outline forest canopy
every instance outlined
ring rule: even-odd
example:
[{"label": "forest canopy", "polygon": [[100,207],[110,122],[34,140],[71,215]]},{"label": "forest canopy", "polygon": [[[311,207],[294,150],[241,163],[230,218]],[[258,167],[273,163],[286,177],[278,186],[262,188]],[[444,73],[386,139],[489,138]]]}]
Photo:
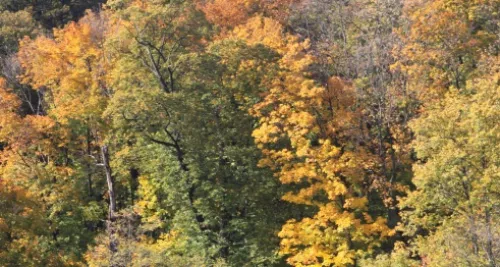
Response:
[{"label": "forest canopy", "polygon": [[500,267],[500,0],[42,0],[36,1],[0,0],[0,266],[187,266],[265,266],[388,267],[447,266]]}]

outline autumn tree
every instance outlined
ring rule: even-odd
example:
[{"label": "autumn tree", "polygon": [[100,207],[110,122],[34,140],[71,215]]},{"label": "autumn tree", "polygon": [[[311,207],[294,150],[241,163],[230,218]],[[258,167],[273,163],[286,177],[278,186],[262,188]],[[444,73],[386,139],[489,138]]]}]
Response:
[{"label": "autumn tree", "polygon": [[498,99],[499,93],[498,78],[498,58],[494,56],[483,60],[479,69],[482,74],[480,78],[472,79],[467,82],[465,90],[452,89],[438,102],[428,106],[425,113],[411,124],[416,136],[414,146],[420,161],[414,168],[415,174],[414,182],[418,188],[402,204],[407,210],[404,214],[408,234],[418,234],[417,246],[424,262],[432,266],[496,266],[500,257],[498,250],[499,235],[498,214],[498,135],[496,119],[499,115]]},{"label": "autumn tree", "polygon": [[[278,240],[275,234],[284,219],[284,215],[274,212],[287,206],[278,198],[278,187],[270,172],[256,166],[261,153],[255,146],[251,134],[255,121],[247,112],[263,89],[260,81],[276,66],[277,55],[272,49],[259,45],[249,45],[237,39],[213,40],[211,26],[191,1],[181,1],[168,4],[137,1],[128,3],[114,1],[109,3],[114,13],[112,20],[114,29],[107,39],[106,47],[112,54],[108,82],[115,92],[104,114],[112,120],[113,129],[122,140],[115,162],[117,172],[127,174],[132,168],[141,173],[134,182],[137,186],[133,212],[141,218],[132,235],[124,235],[133,245],[123,249],[123,262],[132,255],[147,263],[157,260],[145,258],[141,251],[160,250],[163,261],[176,266],[226,264],[230,266],[244,264],[272,264],[278,262],[276,251]],[[88,254],[94,264],[99,265],[102,246],[97,246]],[[152,243],[148,247],[133,239]]]},{"label": "autumn tree", "polygon": [[498,119],[500,28],[500,0],[112,0],[105,1],[0,0],[0,266],[375,266],[495,266],[499,265]]},{"label": "autumn tree", "polygon": [[[350,140],[367,153],[373,162],[369,169],[369,178],[366,183],[371,212],[381,215],[386,218],[390,227],[395,228],[400,220],[398,204],[398,198],[405,195],[411,187],[411,175],[412,153],[410,145],[412,134],[408,124],[416,115],[420,104],[415,93],[408,90],[406,73],[395,65],[398,59],[392,52],[400,48],[402,41],[397,31],[405,22],[402,15],[403,1],[303,1],[291,15],[290,23],[293,30],[298,36],[311,40],[310,53],[316,57],[308,69],[313,78],[330,91],[338,85],[337,79],[331,77],[339,77],[352,88],[350,107],[356,110],[356,116],[348,119],[351,123]],[[383,251],[390,251],[398,240],[402,239],[399,232],[383,244]],[[338,103],[338,96],[331,95],[327,97],[330,107],[334,103]],[[333,116],[333,120],[342,120],[337,116]]]},{"label": "autumn tree", "polygon": [[307,77],[307,68],[312,62],[312,57],[306,53],[308,43],[299,41],[297,37],[285,33],[278,22],[268,18],[255,17],[245,25],[234,29],[234,35],[248,42],[266,45],[273,48],[280,53],[279,70],[268,82],[269,88],[263,99],[252,108],[251,113],[259,119],[259,126],[253,133],[258,146],[263,150],[264,158],[260,164],[274,169],[281,183],[291,185],[292,190],[284,195],[284,199],[293,203],[311,206],[308,215],[289,220],[283,227],[279,235],[281,239],[281,253],[287,255],[289,264],[305,266],[310,265],[328,265],[347,266],[354,265],[357,258],[365,256],[357,249],[364,248],[368,254],[380,244],[382,240],[391,234],[384,218],[370,215],[367,208],[368,198],[363,186],[370,164],[370,155],[350,143],[349,132],[352,128],[349,121],[342,121],[342,118],[356,119],[357,114],[350,109],[353,99],[349,85],[337,78],[332,80],[330,88],[323,88]]},{"label": "autumn tree", "polygon": [[453,87],[460,89],[465,87],[468,80],[475,70],[482,53],[489,48],[498,51],[498,44],[490,47],[498,37],[497,35],[499,18],[497,13],[491,11],[498,10],[500,2],[495,0],[489,1],[478,0],[476,1],[446,0],[438,1],[408,1],[405,6],[405,13],[408,21],[402,34],[404,45],[401,49],[396,51],[403,70],[412,78],[409,87],[418,91],[424,100],[431,100],[442,95],[448,88]]},{"label": "autumn tree", "polygon": [[282,22],[286,22],[290,13],[297,4],[303,1],[297,0],[198,0],[198,8],[202,10],[209,21],[220,27],[224,30],[231,29],[236,26],[243,24],[245,24],[248,19],[257,14],[263,14],[268,17],[271,17]]},{"label": "autumn tree", "polygon": [[[111,221],[116,210],[116,202],[107,146],[106,127],[100,115],[111,92],[105,86],[103,75],[105,63],[100,45],[102,44],[104,20],[95,15],[89,15],[89,18],[78,23],[73,23],[62,29],[54,31],[54,39],[46,37],[39,37],[34,40],[27,38],[22,41],[18,58],[24,71],[24,82],[36,88],[43,96],[43,106],[44,112],[19,118],[21,135],[9,135],[6,141],[8,148],[4,151],[8,156],[4,170],[10,176],[25,177],[24,184],[37,192],[44,202],[48,220],[52,223],[55,246],[66,243],[79,245],[63,245],[64,249],[75,251],[78,259],[95,232],[103,209],[96,200],[101,200],[105,193],[109,199],[109,217]],[[105,174],[109,189],[104,191],[94,189],[93,183],[102,183],[97,178],[101,174]],[[81,237],[70,234],[79,228],[86,234]],[[71,246],[79,246],[83,250],[76,250]],[[86,191],[79,190],[87,187]]]},{"label": "autumn tree", "polygon": [[[405,3],[405,15],[408,20],[402,31],[403,43],[402,48],[395,51],[399,61],[393,66],[408,74],[408,89],[417,93],[421,102],[420,117],[411,123],[415,138],[413,146],[420,161],[415,165],[413,182],[418,188],[400,203],[403,210],[403,227],[405,235],[415,239],[411,243],[424,264],[439,266],[463,265],[476,266],[495,266],[495,225],[490,222],[491,216],[488,206],[496,206],[494,184],[480,179],[489,179],[489,164],[495,165],[494,161],[488,160],[490,152],[479,144],[486,140],[495,147],[494,137],[487,134],[496,127],[489,122],[488,117],[495,113],[496,108],[487,99],[494,100],[498,94],[495,90],[496,71],[495,54],[498,49],[498,19],[492,10],[498,8],[499,1],[417,1]],[[483,158],[481,167],[476,167],[475,158]],[[484,107],[479,111],[476,105]],[[486,206],[477,204],[482,201]]]}]

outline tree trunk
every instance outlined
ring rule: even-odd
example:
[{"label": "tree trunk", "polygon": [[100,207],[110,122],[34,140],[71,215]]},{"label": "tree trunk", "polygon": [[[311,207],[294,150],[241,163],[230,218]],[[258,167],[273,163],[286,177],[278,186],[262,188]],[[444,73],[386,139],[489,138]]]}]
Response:
[{"label": "tree trunk", "polygon": [[485,212],[485,216],[487,232],[486,250],[489,261],[491,267],[495,267],[497,266],[494,253],[493,250],[494,245],[493,244],[493,236],[491,228],[491,215],[489,210],[488,208]]},{"label": "tree trunk", "polygon": [[[90,159],[87,163],[87,173],[88,187],[88,191],[89,197],[93,197],[92,180],[92,169]],[[87,127],[87,155],[90,156],[91,156],[92,152],[91,143],[91,134],[90,127]]]},{"label": "tree trunk", "polygon": [[109,237],[109,248],[111,256],[110,259],[110,266],[113,267],[119,266],[115,262],[114,258],[118,250],[118,240],[116,239],[114,226],[116,207],[116,201],[114,189],[114,183],[111,169],[110,164],[108,146],[104,144],[101,148],[102,161],[105,171],[108,188],[109,200],[109,212],[107,224],[107,228]]},{"label": "tree trunk", "polygon": [[110,203],[109,210],[109,219],[112,219],[116,210],[116,202],[114,188],[114,182],[113,180],[111,168],[109,162],[109,153],[107,145],[105,145],[101,147],[101,149],[102,159],[105,171],[108,188],[109,198]]}]

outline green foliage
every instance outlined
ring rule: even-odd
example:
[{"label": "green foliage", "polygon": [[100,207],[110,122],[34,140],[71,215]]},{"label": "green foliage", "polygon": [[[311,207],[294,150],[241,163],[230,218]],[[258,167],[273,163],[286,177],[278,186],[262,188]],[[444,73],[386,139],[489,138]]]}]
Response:
[{"label": "green foliage", "polygon": [[500,262],[499,165],[500,71],[498,52],[500,45],[500,0],[302,0],[109,0],[98,13],[86,9],[98,10],[104,1],[57,0],[0,0],[0,266],[321,266],[373,266],[378,267],[435,266],[497,266]]},{"label": "green foliage", "polygon": [[393,251],[389,254],[383,254],[379,255],[375,258],[361,260],[359,266],[380,267],[415,267],[420,266],[419,261],[411,258],[410,257],[412,253],[408,248],[404,247],[404,244],[400,243],[396,243]]},{"label": "green foliage", "polygon": [[6,11],[17,12],[22,10],[26,10],[32,14],[33,18],[46,28],[51,29],[55,27],[60,27],[71,21],[76,21],[82,17],[87,9],[98,9],[101,4],[105,2],[105,0],[90,0],[86,1],[76,0],[64,0],[66,1],[48,0],[33,1],[23,0],[0,0],[0,11]]},{"label": "green foliage", "polygon": [[34,22],[32,17],[30,13],[23,10],[16,12],[4,11],[0,12],[0,54],[4,56],[17,52],[18,42],[21,39],[25,36],[34,36],[37,31],[36,23]]},{"label": "green foliage", "polygon": [[[274,261],[277,238],[270,238],[278,228],[282,217],[273,215],[275,209],[280,207],[280,201],[276,197],[276,183],[268,171],[257,167],[259,154],[251,136],[254,120],[246,111],[258,96],[260,82],[277,58],[275,53],[263,46],[248,46],[236,40],[218,41],[205,47],[202,40],[206,37],[209,26],[190,14],[197,12],[187,2],[162,6],[149,3],[139,7],[132,5],[116,12],[122,20],[116,35],[109,36],[108,42],[115,61],[111,70],[111,83],[115,92],[105,114],[113,119],[113,127],[132,143],[124,148],[123,155],[142,173],[139,185],[139,205],[145,231],[160,244],[164,244],[168,259],[175,259],[180,262],[190,260],[195,254],[206,264],[220,258],[233,265],[246,264],[264,264]],[[175,240],[167,242],[157,238],[161,235],[175,236]],[[181,9],[186,20],[175,22]],[[183,30],[186,24],[191,25],[187,30]],[[161,21],[175,21],[168,24]]]},{"label": "green foliage", "polygon": [[[408,233],[413,233],[424,230],[430,233],[429,239],[419,239],[419,249],[433,266],[454,266],[458,265],[491,266],[500,256],[495,248],[499,238],[498,211],[499,175],[498,146],[499,142],[498,127],[500,86],[497,73],[498,65],[483,66],[483,77],[469,81],[466,90],[452,90],[440,101],[429,106],[423,116],[413,122],[412,126],[417,136],[414,146],[421,163],[415,165],[415,173],[414,182],[417,188],[404,203],[402,207],[410,207],[411,211],[406,212]],[[496,57],[487,62],[494,62]]]}]

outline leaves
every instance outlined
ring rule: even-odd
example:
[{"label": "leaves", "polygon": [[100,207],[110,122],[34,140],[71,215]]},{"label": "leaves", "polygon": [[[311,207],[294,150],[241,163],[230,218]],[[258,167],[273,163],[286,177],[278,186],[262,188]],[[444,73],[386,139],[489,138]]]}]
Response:
[{"label": "leaves", "polygon": [[[498,262],[498,121],[499,113],[498,36],[498,0],[377,1],[213,0],[110,0],[97,12],[87,11],[79,21],[71,21],[83,15],[84,8],[95,8],[102,1],[3,1],[0,5],[0,66],[0,266],[346,266],[495,266]],[[51,33],[42,27],[57,26]]]}]

